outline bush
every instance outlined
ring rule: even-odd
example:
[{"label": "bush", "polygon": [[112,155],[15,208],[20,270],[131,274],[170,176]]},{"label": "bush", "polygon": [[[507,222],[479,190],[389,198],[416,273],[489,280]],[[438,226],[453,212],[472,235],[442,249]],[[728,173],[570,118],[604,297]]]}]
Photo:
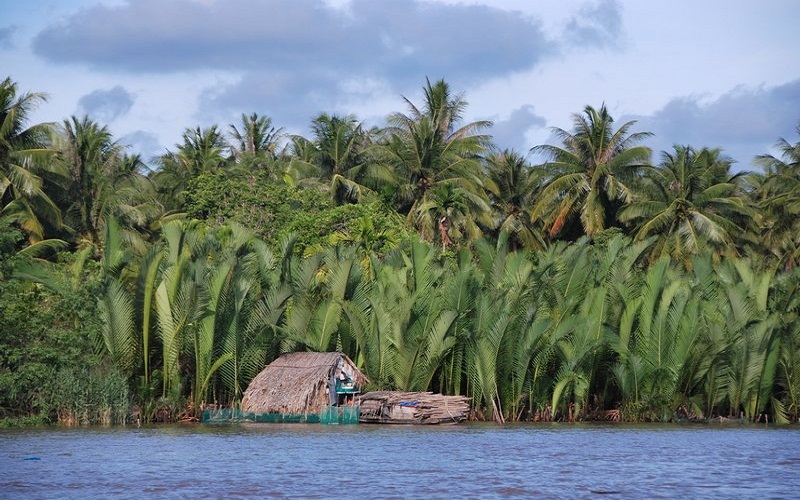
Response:
[{"label": "bush", "polygon": [[[294,234],[298,238],[294,251],[300,256],[308,247],[318,247],[330,245],[330,237],[334,232],[360,239],[363,235],[364,220],[370,220],[374,233],[380,231],[400,235],[407,233],[404,220],[393,210],[384,206],[377,200],[365,203],[336,205],[331,199],[326,186],[317,185],[309,188],[302,188],[275,182],[260,173],[219,172],[200,175],[190,182],[186,192],[188,215],[214,225],[220,225],[234,221],[252,230],[260,238],[277,250],[284,236]],[[368,248],[379,253],[394,245],[383,243],[377,238],[378,248]]]},{"label": "bush", "polygon": [[93,367],[99,364],[96,302],[98,273],[90,271],[76,279],[70,272],[70,254],[64,253],[65,262],[53,265],[51,289],[42,284],[23,281],[13,277],[13,258],[0,261],[6,279],[0,280],[0,419],[9,419],[17,425],[29,421],[39,423],[52,420],[47,408],[48,403],[42,396],[42,388],[49,387],[58,372],[68,367],[81,366]]}]

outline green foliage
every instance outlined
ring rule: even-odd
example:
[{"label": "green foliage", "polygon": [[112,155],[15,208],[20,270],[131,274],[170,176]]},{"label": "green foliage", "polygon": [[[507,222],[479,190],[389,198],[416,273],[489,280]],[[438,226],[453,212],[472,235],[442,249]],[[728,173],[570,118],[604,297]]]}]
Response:
[{"label": "green foliage", "polygon": [[[52,418],[40,395],[43,387],[52,385],[60,370],[81,366],[95,366],[101,359],[95,355],[98,341],[98,322],[95,296],[99,294],[99,284],[97,270],[85,270],[75,282],[73,273],[74,255],[62,254],[66,262],[52,265],[49,271],[49,286],[10,278],[0,281],[0,418],[39,415],[46,419]],[[20,265],[18,257],[5,265]],[[76,286],[67,286],[71,282]]]},{"label": "green foliage", "polygon": [[131,413],[131,398],[129,393],[127,376],[113,367],[75,365],[55,371],[38,389],[36,396],[37,404],[42,415],[46,415],[49,420],[68,426],[105,425],[116,425],[129,423]]},{"label": "green foliage", "polygon": [[[373,227],[386,231],[405,232],[404,224],[400,218],[376,202],[357,204],[335,205],[325,190],[299,187],[273,182],[266,173],[220,172],[200,175],[191,181],[186,192],[188,216],[205,220],[212,224],[238,223],[254,231],[257,236],[270,244],[273,249],[277,249],[283,239],[290,234],[296,234],[295,252],[300,254],[307,248],[317,248],[328,245],[331,234],[352,235],[360,231],[360,220],[369,219]],[[380,252],[390,249],[391,241],[374,241],[370,249]]]},{"label": "green foliage", "polygon": [[229,222],[236,222],[255,231],[258,236],[266,241],[277,243],[286,232],[286,228],[298,214],[315,214],[326,208],[333,207],[328,197],[323,191],[310,189],[306,190],[270,180],[267,174],[259,172],[243,173],[225,171],[200,175],[191,180],[186,191],[186,209],[188,217],[206,220],[212,223],[221,224]]},{"label": "green foliage", "polygon": [[638,195],[619,215],[623,222],[637,221],[635,236],[636,240],[654,239],[653,257],[668,254],[674,258],[688,262],[691,256],[712,251],[719,253],[733,253],[742,246],[740,242],[748,234],[746,230],[751,223],[752,211],[741,193],[739,176],[730,174],[731,159],[723,156],[719,150],[697,149],[676,145],[674,153],[664,152],[662,162],[658,167],[646,169]]},{"label": "green foliage", "polygon": [[[177,149],[158,158],[160,168],[145,178],[138,158],[125,156],[104,125],[72,117],[48,143],[48,126],[26,127],[25,118],[42,94],[21,94],[8,78],[0,89],[0,426],[60,422],[72,425],[126,423],[132,410],[146,421],[171,421],[206,403],[237,404],[251,379],[280,353],[297,350],[343,350],[368,376],[374,389],[432,390],[470,396],[477,417],[498,420],[604,419],[638,421],[701,419],[719,415],[786,423],[800,419],[800,281],[797,236],[797,145],[780,140],[781,159],[763,155],[764,175],[733,175],[719,150],[678,147],[657,167],[648,166],[649,149],[637,144],[648,133],[630,133],[632,121],[616,128],[605,107],[574,116],[573,132],[555,129],[564,147],[538,146],[551,160],[535,167],[513,151],[494,154],[486,122],[461,123],[467,102],[443,80],[425,84],[423,104],[389,116],[387,128],[366,131],[352,116],[320,115],[312,124],[312,140],[294,135],[281,151],[284,135],[267,117],[246,114],[227,136],[216,127],[187,129]],[[67,241],[45,239],[58,230]]]},{"label": "green foliage", "polygon": [[331,245],[341,241],[346,241],[363,247],[365,251],[382,255],[395,247],[408,232],[404,221],[394,213],[387,210],[377,202],[365,204],[349,204],[331,207],[316,213],[297,213],[295,217],[286,227],[287,234],[295,234],[297,238],[296,248],[298,252],[307,248],[312,249]]},{"label": "green foliage", "polygon": [[0,222],[0,280],[4,280],[13,270],[10,260],[21,248],[24,236],[20,230],[7,223]]},{"label": "green foliage", "polygon": [[488,224],[490,218],[486,193],[491,181],[483,176],[479,157],[488,150],[489,136],[478,132],[492,125],[487,120],[460,124],[467,104],[462,95],[454,94],[444,79],[432,83],[428,80],[423,88],[424,100],[419,108],[406,98],[408,114],[394,113],[388,117],[389,126],[382,152],[382,160],[392,166],[396,176],[396,188],[384,192],[393,192],[395,205],[400,213],[406,214],[411,224],[420,231],[423,238],[430,241],[437,239],[445,247],[461,235],[449,233],[468,231],[473,238],[481,234],[475,221],[481,219]]},{"label": "green foliage", "polygon": [[56,170],[51,161],[53,151],[48,148],[48,137],[50,126],[46,124],[28,125],[28,119],[39,103],[46,100],[46,94],[19,91],[17,83],[8,77],[0,82],[0,221],[4,224],[11,222],[23,229],[31,243],[44,239],[45,226],[49,224],[58,228],[61,223],[59,210],[44,190],[45,177]]},{"label": "green foliage", "polygon": [[[477,241],[474,249],[442,256],[437,247],[413,237],[384,252],[344,240],[303,257],[293,251],[291,240],[276,254],[251,232],[238,225],[209,228],[195,221],[168,223],[152,253],[140,258],[124,257],[111,231],[103,247],[118,256],[104,260],[104,282],[91,265],[74,281],[81,256],[51,267],[49,281],[39,277],[40,286],[13,280],[2,283],[16,299],[3,301],[5,329],[28,333],[5,336],[2,383],[7,417],[35,415],[72,424],[122,422],[132,400],[138,403],[145,419],[178,417],[183,402],[238,401],[248,382],[264,365],[286,350],[344,351],[362,367],[376,389],[437,390],[470,396],[478,414],[500,421],[529,418],[584,419],[615,417],[633,421],[655,421],[723,415],[786,422],[796,418],[798,403],[798,282],[744,260],[694,258],[689,270],[666,255],[647,266],[647,242],[635,243],[617,230],[605,230],[592,241],[584,239],[530,254],[509,249],[507,241]],[[105,359],[115,366],[111,375],[100,357],[87,356],[103,337]],[[26,315],[28,303],[43,304],[54,316]],[[78,327],[92,332],[76,344],[74,336]],[[102,296],[100,318],[91,298]],[[43,389],[57,396],[48,401],[38,397]],[[104,380],[125,380],[126,384],[104,385]],[[103,283],[104,293],[92,289],[92,283]]]},{"label": "green foliage", "polygon": [[627,181],[634,178],[636,171],[649,162],[650,149],[636,144],[652,134],[644,132],[628,133],[635,121],[626,122],[615,130],[614,121],[604,104],[598,109],[586,105],[582,114],[573,115],[573,133],[554,127],[553,132],[563,142],[563,148],[550,145],[537,146],[534,150],[547,156],[549,161],[543,165],[549,178],[533,211],[533,216],[543,218],[552,238],[564,234],[571,224],[579,224],[583,234],[593,235],[615,224],[618,208],[631,201],[632,195]]}]

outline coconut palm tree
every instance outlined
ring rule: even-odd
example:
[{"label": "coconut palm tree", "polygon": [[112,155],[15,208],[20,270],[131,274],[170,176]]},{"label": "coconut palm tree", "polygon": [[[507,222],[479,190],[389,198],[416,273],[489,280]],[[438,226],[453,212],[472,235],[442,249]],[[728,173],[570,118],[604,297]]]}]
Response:
[{"label": "coconut palm tree", "polygon": [[38,104],[46,100],[45,94],[28,92],[20,95],[17,83],[9,77],[0,82],[0,218],[18,224],[25,232],[31,242],[43,240],[45,231],[45,223],[49,223],[52,227],[58,228],[61,223],[61,215],[59,209],[46,193],[42,175],[55,166],[49,161],[53,153],[49,146],[50,124],[27,124],[30,115]]},{"label": "coconut palm tree", "polygon": [[156,159],[159,167],[152,176],[160,196],[160,200],[167,210],[181,210],[185,203],[183,192],[186,188],[188,181],[202,173],[214,172],[227,165],[227,159],[224,153],[230,148],[224,136],[215,125],[205,129],[199,127],[185,130],[182,136],[182,143],[177,146],[177,151],[170,151]]},{"label": "coconut palm tree", "polygon": [[[780,138],[775,145],[775,149],[780,152],[780,158],[768,154],[757,156],[755,163],[763,167],[760,185],[756,192],[757,200],[761,209],[761,239],[770,251],[788,267],[800,266],[800,211],[800,140],[794,144],[789,143],[786,139]],[[800,124],[796,130],[800,136]]]},{"label": "coconut palm tree", "polygon": [[435,187],[448,184],[472,196],[485,197],[484,186],[489,183],[481,177],[480,157],[488,148],[489,136],[477,133],[492,124],[487,121],[478,121],[461,125],[462,116],[467,104],[461,95],[453,95],[448,84],[443,80],[432,83],[427,79],[424,91],[424,103],[420,108],[404,97],[409,109],[409,114],[395,113],[388,118],[389,126],[383,150],[386,162],[392,166],[398,182],[394,190],[395,202],[400,212],[408,215],[410,221],[421,221],[420,213],[424,204],[429,201],[429,192]]},{"label": "coconut palm tree", "polygon": [[307,185],[313,184],[310,180],[328,183],[333,200],[338,203],[357,203],[379,183],[391,178],[391,174],[384,165],[371,160],[377,129],[366,130],[353,115],[340,116],[323,113],[313,119],[311,127],[313,137],[309,139],[298,135],[292,136],[290,145],[291,153],[288,157],[287,172],[294,181],[301,181]]},{"label": "coconut palm tree", "polygon": [[[792,186],[797,182],[795,178],[797,169],[800,168],[800,140],[794,144],[789,143],[786,139],[780,138],[773,147],[780,152],[780,158],[767,154],[756,156],[756,163],[762,165],[768,175],[783,175],[787,174],[791,176]],[[796,132],[800,135],[800,123],[796,128]]]},{"label": "coconut palm tree", "polygon": [[316,156],[315,160],[320,169],[322,177],[330,180],[336,175],[344,175],[352,170],[364,166],[364,151],[368,139],[360,124],[353,115],[340,116],[322,113],[312,121],[312,129],[313,141],[316,147]]},{"label": "coconut palm tree", "polygon": [[186,130],[183,135],[183,144],[179,145],[177,153],[182,163],[192,175],[204,172],[212,172],[224,166],[225,160],[224,152],[228,147],[228,142],[215,124],[205,129],[198,128]]},{"label": "coconut palm tree", "polygon": [[[142,173],[144,166],[138,156],[125,155],[123,146],[114,140],[110,131],[87,117],[79,118],[73,116],[62,123],[53,140],[54,147],[58,152],[57,160],[67,174],[66,178],[60,181],[60,191],[53,196],[62,207],[66,224],[77,234],[79,239],[97,247],[102,244],[105,222],[108,217],[113,217],[128,229],[145,228],[162,214],[162,206],[155,201],[155,193],[152,185]],[[129,244],[135,242],[134,231],[127,231]]]},{"label": "coconut palm tree", "polygon": [[271,118],[253,113],[249,115],[242,114],[239,127],[233,124],[230,125],[229,134],[232,140],[230,144],[231,154],[235,163],[248,169],[257,169],[269,171],[273,179],[277,180],[279,172],[276,171],[276,163],[280,154],[279,149],[285,134],[283,127],[277,128],[273,125]]},{"label": "coconut palm tree", "polygon": [[312,121],[312,132],[316,149],[314,160],[320,170],[323,178],[330,181],[332,198],[339,203],[360,201],[365,193],[375,186],[377,177],[386,177],[386,173],[380,174],[380,164],[369,161],[369,153],[373,141],[372,134],[361,125],[353,115],[340,116],[322,113]]},{"label": "coconut palm tree", "polygon": [[272,158],[277,158],[280,141],[284,136],[284,129],[273,126],[271,118],[253,113],[249,115],[242,114],[240,128],[233,124],[230,125],[230,135],[233,140],[230,147],[235,158],[244,154],[257,155],[264,154]]},{"label": "coconut palm tree", "polygon": [[463,240],[473,241],[482,235],[481,223],[485,225],[491,224],[491,215],[489,207],[485,199],[481,195],[467,190],[460,186],[453,184],[440,184],[430,189],[426,194],[426,199],[417,207],[414,225],[418,228],[423,239],[430,241],[437,240],[441,243],[443,250],[455,243],[459,243]]},{"label": "coconut palm tree", "polygon": [[699,151],[689,146],[676,145],[673,152],[664,152],[659,167],[647,168],[642,183],[642,194],[620,212],[620,221],[635,224],[635,240],[641,241],[651,237],[656,237],[653,252],[654,256],[666,254],[688,263],[690,256],[703,252],[707,244],[720,253],[735,251],[735,246],[750,227],[753,213],[738,184],[743,174],[729,174],[731,160],[721,154],[720,150],[705,148]]},{"label": "coconut palm tree", "polygon": [[553,129],[554,134],[562,143],[563,147],[544,145],[533,147],[532,152],[548,156],[548,161],[540,166],[548,179],[532,212],[533,221],[542,217],[551,238],[566,235],[575,223],[580,225],[580,232],[592,236],[615,224],[618,209],[633,200],[629,184],[639,169],[649,162],[650,148],[635,145],[652,134],[645,132],[628,133],[636,121],[626,122],[615,130],[613,119],[604,104],[598,109],[586,105],[582,115],[573,114],[573,133],[557,128]]},{"label": "coconut palm tree", "polygon": [[495,152],[487,156],[486,161],[489,177],[496,188],[495,192],[490,193],[490,200],[494,221],[493,226],[499,233],[504,231],[510,234],[512,248],[528,248],[541,249],[544,245],[541,229],[535,226],[531,218],[530,213],[542,184],[541,169],[534,170],[523,156],[512,150],[505,150],[501,152]]}]

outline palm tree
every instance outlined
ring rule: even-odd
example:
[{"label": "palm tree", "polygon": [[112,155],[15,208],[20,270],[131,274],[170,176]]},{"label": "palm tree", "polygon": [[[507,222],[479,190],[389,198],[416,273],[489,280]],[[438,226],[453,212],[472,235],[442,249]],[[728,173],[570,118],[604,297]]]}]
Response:
[{"label": "palm tree", "polygon": [[223,134],[214,125],[206,129],[197,128],[185,130],[182,137],[182,144],[178,145],[176,152],[169,151],[157,159],[160,168],[153,174],[152,178],[157,187],[163,205],[169,210],[181,210],[185,203],[182,192],[186,189],[188,181],[202,173],[214,172],[227,165],[227,160],[224,153],[229,146]]},{"label": "palm tree", "polygon": [[279,144],[284,135],[284,129],[273,126],[271,118],[254,113],[250,115],[241,114],[241,130],[237,128],[235,124],[230,124],[230,134],[234,142],[230,145],[235,158],[246,153],[252,155],[265,154],[273,158],[277,158]]},{"label": "palm tree", "polygon": [[[536,359],[543,351],[546,341],[544,322],[537,321],[538,295],[533,274],[534,264],[524,252],[509,251],[508,239],[502,237],[493,243],[486,239],[476,240],[473,253],[477,254],[477,259],[459,259],[459,271],[466,269],[466,277],[460,280],[477,285],[459,287],[473,293],[448,294],[457,298],[458,309],[469,309],[472,314],[459,313],[458,323],[466,335],[455,333],[456,341],[451,359],[447,361],[448,371],[459,366],[459,356],[466,358],[467,387],[471,392],[476,409],[483,400],[487,410],[491,409],[494,419],[501,422],[506,419],[519,420],[526,408],[525,399],[532,400]],[[465,323],[464,316],[471,321]]]},{"label": "palm tree", "polygon": [[292,136],[292,148],[293,152],[289,165],[292,170],[305,178],[314,175],[329,183],[332,198],[338,203],[357,203],[375,188],[392,181],[392,175],[385,165],[374,159],[375,140],[379,133],[378,129],[366,130],[353,115],[340,116],[323,113],[313,119],[311,126],[313,138],[309,139],[299,136]]},{"label": "palm tree", "polygon": [[541,249],[545,245],[539,228],[535,226],[531,218],[530,213],[541,187],[541,170],[534,170],[523,156],[512,150],[505,150],[501,152],[494,152],[485,159],[488,166],[488,176],[496,188],[496,192],[490,193],[490,199],[494,220],[493,227],[500,232],[506,232],[510,235],[512,248],[530,248]]},{"label": "palm tree", "polygon": [[653,251],[654,256],[667,254],[685,262],[689,262],[689,257],[703,251],[708,243],[719,252],[730,251],[752,222],[752,211],[741,194],[738,183],[743,174],[730,175],[729,170],[731,160],[722,156],[718,149],[703,149],[698,151],[691,147],[675,145],[673,153],[663,152],[661,164],[656,168],[647,168],[643,182],[643,194],[621,211],[620,221],[636,223],[635,239],[641,241],[652,236],[657,238]]},{"label": "palm tree", "polygon": [[198,282],[202,275],[203,261],[201,257],[206,253],[203,248],[208,242],[204,237],[203,231],[196,222],[171,221],[163,226],[163,235],[165,242],[161,273],[155,287],[153,302],[156,317],[157,333],[161,342],[162,368],[162,396],[172,398],[180,397],[180,361],[189,339],[209,312],[205,307],[205,297]]},{"label": "palm tree", "polygon": [[[53,141],[58,153],[58,161],[68,175],[61,183],[58,203],[62,206],[66,224],[83,240],[95,246],[102,244],[106,218],[113,216],[128,229],[145,228],[162,214],[162,208],[155,200],[155,193],[151,184],[142,173],[144,166],[139,157],[125,155],[123,146],[114,140],[111,133],[106,126],[102,126],[86,117],[82,118],[72,117],[64,121]],[[132,231],[128,231],[130,244],[135,241]]]},{"label": "palm tree", "polygon": [[352,170],[362,166],[364,162],[364,149],[366,145],[367,138],[360,124],[353,115],[341,116],[322,113],[312,121],[312,130],[313,140],[316,147],[315,161],[320,169],[322,178],[331,179],[336,175],[343,175]]},{"label": "palm tree", "polygon": [[341,248],[335,247],[324,253],[319,253],[304,260],[294,274],[292,282],[294,290],[291,311],[286,323],[287,338],[309,350],[320,352],[325,352],[342,346],[340,325],[343,317],[343,303],[349,300],[362,278],[362,271],[356,253],[351,250],[340,252]]},{"label": "palm tree", "polygon": [[219,371],[220,385],[230,400],[238,400],[249,382],[265,365],[273,351],[276,327],[291,297],[290,290],[276,278],[279,262],[263,243],[256,239],[252,232],[239,225],[235,224],[218,229],[210,237],[219,243],[212,255],[204,259],[207,265],[202,277],[206,308],[209,312],[194,331],[194,360],[196,373],[194,396],[197,405],[208,398],[213,376]]},{"label": "palm tree", "polygon": [[491,224],[491,216],[489,207],[484,198],[457,185],[451,184],[441,184],[429,189],[425,200],[417,208],[414,223],[419,230],[423,239],[431,241],[438,238],[443,250],[465,238],[469,241],[475,241],[482,233],[479,223],[486,225]]},{"label": "palm tree", "polygon": [[[123,273],[131,257],[125,246],[120,225],[111,218],[104,227],[104,237],[102,266],[105,284],[105,292],[99,300],[99,308],[101,316],[101,335],[106,352],[116,367],[128,375],[136,373],[140,353],[150,350],[146,340],[142,348],[138,338],[136,320],[136,298]],[[147,356],[144,356],[146,380],[149,380]]]},{"label": "palm tree", "polygon": [[484,186],[487,182],[481,178],[480,157],[487,149],[490,136],[478,134],[480,130],[491,125],[489,121],[478,121],[459,126],[467,103],[461,95],[453,95],[448,84],[442,79],[433,84],[427,79],[424,91],[424,105],[420,108],[404,97],[409,107],[409,114],[396,113],[390,116],[384,152],[388,163],[393,167],[398,182],[395,192],[395,201],[400,212],[408,215],[410,221],[419,221],[423,205],[429,201],[429,190],[448,183],[471,195],[485,197]]},{"label": "palm tree", "polygon": [[398,249],[383,259],[372,258],[373,277],[362,277],[342,304],[346,324],[357,350],[354,356],[377,387],[404,390],[426,390],[430,389],[455,341],[452,333],[459,311],[453,309],[444,289],[450,289],[451,280],[445,278],[445,268],[438,262],[436,250],[432,246],[414,238],[407,246]]},{"label": "palm tree", "polygon": [[38,124],[27,126],[28,117],[38,104],[46,100],[45,94],[28,92],[18,95],[18,85],[8,77],[0,83],[0,217],[17,224],[24,230],[31,242],[39,241],[44,238],[44,221],[57,228],[61,223],[61,214],[57,207],[45,192],[43,179],[40,174],[52,167],[52,163],[45,161],[53,155],[48,146],[50,124]]},{"label": "palm tree", "polygon": [[650,148],[635,145],[652,134],[644,132],[628,134],[635,121],[628,121],[614,131],[614,121],[604,104],[597,110],[589,105],[585,107],[582,115],[573,114],[573,133],[557,128],[553,129],[555,136],[562,141],[563,147],[544,145],[534,147],[532,151],[549,157],[549,161],[540,166],[548,180],[532,213],[534,219],[542,218],[549,231],[551,238],[566,234],[574,223],[579,222],[583,233],[592,236],[615,224],[618,209],[632,200],[631,190],[628,183],[649,160]]},{"label": "palm tree", "polygon": [[367,275],[373,278],[373,257],[377,257],[397,247],[401,242],[406,234],[403,225],[403,220],[395,213],[387,214],[392,224],[378,225],[371,214],[365,214],[358,218],[351,227],[337,231],[329,235],[327,243],[331,246],[345,245],[354,247],[359,254],[362,268]]},{"label": "palm tree", "polygon": [[[766,154],[757,156],[756,161],[758,164],[762,165],[768,175],[777,174],[789,174],[793,176],[796,174],[796,170],[800,167],[800,140],[794,144],[789,143],[786,139],[780,138],[776,143],[774,147],[780,152],[781,158],[778,158],[772,155]],[[800,123],[796,126],[796,131],[800,136]]]},{"label": "palm tree", "polygon": [[368,152],[372,142],[369,132],[364,130],[362,126],[353,115],[339,116],[322,113],[312,121],[312,132],[316,148],[315,161],[321,172],[322,177],[331,181],[331,194],[336,202],[358,202],[362,197],[364,191],[374,184],[373,176],[378,165],[368,161]]},{"label": "palm tree", "polygon": [[467,372],[474,399],[473,404],[477,407],[482,402],[492,410],[492,418],[499,423],[505,422],[501,400],[501,387],[503,380],[497,380],[504,372],[502,364],[508,362],[504,357],[503,346],[508,343],[508,337],[513,335],[514,327],[514,320],[513,309],[516,304],[512,301],[504,301],[500,307],[490,293],[482,293],[478,299],[475,308],[475,319],[474,323],[476,334],[471,336],[466,355]]},{"label": "palm tree", "polygon": [[[171,221],[163,225],[162,237],[145,255],[138,257],[127,250],[120,227],[112,218],[106,226],[103,265],[105,290],[100,302],[102,339],[106,352],[113,363],[128,374],[141,376],[139,385],[140,395],[146,402],[148,397],[184,398],[189,391],[196,406],[211,399],[233,402],[240,398],[246,384],[280,348],[275,345],[277,328],[292,292],[279,276],[282,263],[248,230],[235,224],[208,231],[195,222]],[[187,386],[182,386],[181,375],[192,373]]]},{"label": "palm tree", "polygon": [[449,334],[457,316],[457,312],[449,307],[434,284],[442,280],[445,269],[437,262],[435,251],[431,246],[419,241],[412,241],[404,253],[397,255],[399,262],[383,269],[378,274],[379,292],[391,319],[383,334],[386,340],[388,356],[387,365],[394,387],[401,390],[428,390],[446,355],[454,344],[454,338]]},{"label": "palm tree", "polygon": [[178,156],[191,174],[197,174],[203,172],[212,172],[225,165],[224,151],[229,145],[215,124],[206,129],[197,128],[186,130],[183,135],[183,144],[178,146]]},{"label": "palm tree", "polygon": [[669,259],[665,257],[660,259],[640,277],[641,282],[634,285],[632,294],[626,298],[626,313],[629,320],[623,323],[630,326],[613,347],[618,355],[618,360],[612,370],[623,397],[622,409],[626,420],[666,421],[672,417],[678,401],[687,399],[680,394],[686,366],[690,360],[698,336],[697,313],[698,298],[687,279],[669,266]]},{"label": "palm tree", "polygon": [[557,302],[555,314],[558,319],[568,318],[571,328],[560,337],[551,341],[554,345],[556,364],[553,374],[553,383],[552,396],[550,401],[553,412],[563,414],[568,421],[579,418],[588,406],[593,373],[595,369],[596,349],[607,341],[608,329],[604,323],[606,307],[606,290],[593,283],[594,271],[588,247],[584,246],[573,253],[561,265],[566,264],[566,268],[561,270],[545,292]]},{"label": "palm tree", "polygon": [[743,414],[746,418],[756,420],[771,402],[781,348],[780,335],[773,335],[777,315],[766,312],[773,270],[762,272],[754,268],[745,260],[729,260],[713,266],[706,257],[705,263],[696,258],[695,267],[707,269],[692,276],[694,283],[701,283],[706,280],[697,276],[704,273],[712,277],[709,300],[704,301],[696,326],[702,334],[702,365],[698,372],[706,401],[705,406],[707,414],[718,413],[737,417]]},{"label": "palm tree", "polygon": [[800,422],[800,313],[800,268],[796,267],[778,276],[772,283],[773,289],[770,296],[771,302],[770,309],[777,312],[778,318],[772,342],[779,344],[780,351],[773,398],[771,402],[777,417],[782,417],[785,422]]},{"label": "palm tree", "polygon": [[370,258],[370,270],[369,279],[362,280],[350,299],[342,304],[343,312],[346,319],[347,329],[355,345],[352,358],[362,370],[370,379],[374,387],[385,388],[390,386],[390,353],[387,338],[393,319],[389,305],[383,300],[385,289],[383,282],[378,277],[384,268],[381,261],[373,254]]},{"label": "palm tree", "polygon": [[276,128],[272,123],[271,118],[254,113],[250,115],[242,114],[240,128],[231,123],[229,134],[232,140],[230,147],[233,159],[236,163],[249,169],[267,169],[275,180],[279,172],[275,172],[275,163],[278,159],[280,143],[285,135],[283,128]]},{"label": "palm tree", "polygon": [[[795,144],[791,144],[781,137],[774,146],[780,153],[780,158],[767,154],[758,156],[755,163],[761,165],[764,171],[761,185],[756,194],[761,210],[762,239],[770,251],[783,261],[785,266],[792,267],[800,265],[800,218],[800,139]],[[800,136],[800,124],[795,129]]]}]

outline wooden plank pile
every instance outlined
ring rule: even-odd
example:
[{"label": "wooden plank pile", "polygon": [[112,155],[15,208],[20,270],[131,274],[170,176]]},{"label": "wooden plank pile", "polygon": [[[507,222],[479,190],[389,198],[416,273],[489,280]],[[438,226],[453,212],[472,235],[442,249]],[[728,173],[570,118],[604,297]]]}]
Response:
[{"label": "wooden plank pile", "polygon": [[437,424],[449,424],[458,423],[466,419],[470,413],[469,398],[462,396],[448,396],[427,392],[375,391],[364,394],[359,398],[360,412],[359,421],[363,423]]}]

